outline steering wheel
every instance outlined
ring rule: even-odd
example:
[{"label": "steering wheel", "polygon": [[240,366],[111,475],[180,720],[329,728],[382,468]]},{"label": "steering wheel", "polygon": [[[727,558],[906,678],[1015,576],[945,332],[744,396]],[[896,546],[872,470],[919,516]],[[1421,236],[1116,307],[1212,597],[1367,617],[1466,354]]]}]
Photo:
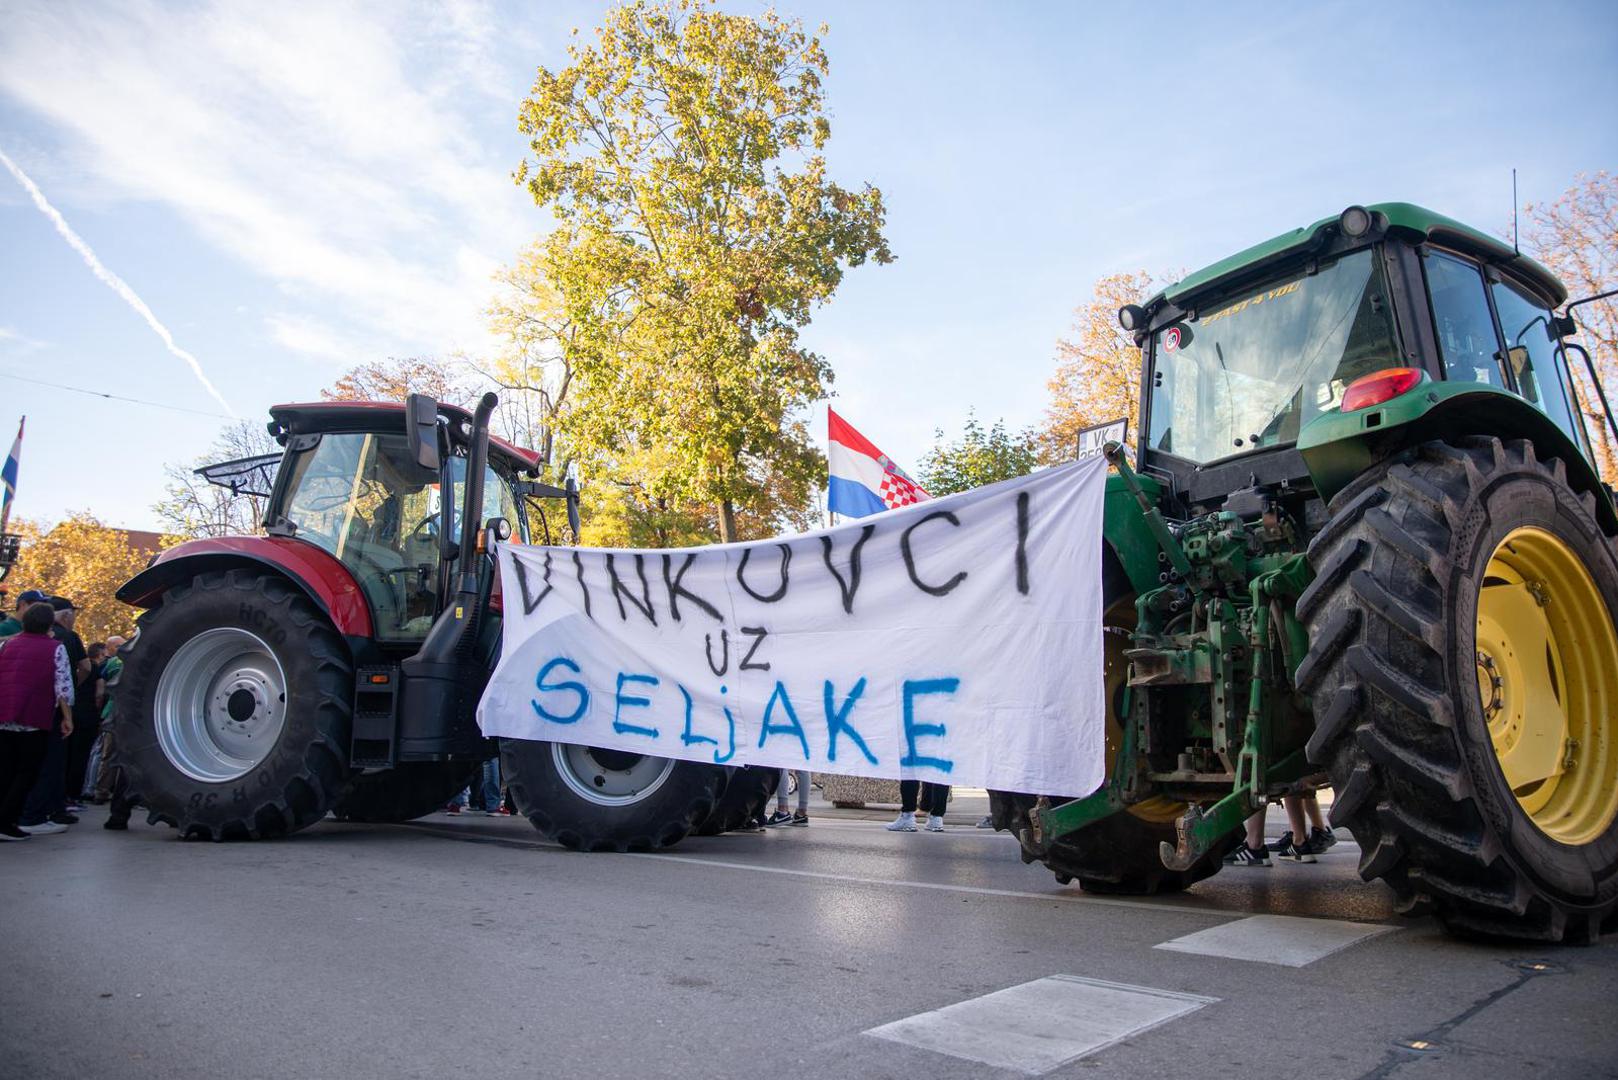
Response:
[{"label": "steering wheel", "polygon": [[435,512],[424,517],[409,533],[409,543],[431,542],[435,543],[438,536],[438,530],[440,515]]}]

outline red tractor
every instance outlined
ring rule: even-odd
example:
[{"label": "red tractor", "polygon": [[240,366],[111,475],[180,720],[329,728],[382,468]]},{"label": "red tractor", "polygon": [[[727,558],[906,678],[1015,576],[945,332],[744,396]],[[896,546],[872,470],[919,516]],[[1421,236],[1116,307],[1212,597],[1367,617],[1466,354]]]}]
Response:
[{"label": "red tractor", "polygon": [[131,794],[185,836],[219,840],[288,834],[332,815],[353,822],[403,822],[441,809],[496,754],[517,808],[546,836],[583,851],[666,847],[694,830],[710,834],[742,824],[774,790],[775,770],[731,769],[578,746],[483,738],[474,710],[500,652],[501,606],[492,543],[549,534],[544,502],[561,499],[577,537],[577,489],[540,483],[541,456],[488,434],[496,397],[487,393],[473,412],[416,394],[401,403],[329,402],[275,406],[268,430],[284,448],[282,455],[211,465],[203,475],[236,491],[266,496],[264,535],[198,539],[168,549],[118,591],[119,600],[143,608],[115,697],[114,738]]}]

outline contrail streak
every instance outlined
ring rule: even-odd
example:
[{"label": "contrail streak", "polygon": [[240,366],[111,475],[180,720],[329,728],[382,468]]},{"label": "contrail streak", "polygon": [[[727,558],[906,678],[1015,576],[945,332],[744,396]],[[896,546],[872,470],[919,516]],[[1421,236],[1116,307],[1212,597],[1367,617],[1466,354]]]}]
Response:
[{"label": "contrail streak", "polygon": [[169,352],[186,363],[196,378],[213,398],[233,417],[238,415],[205,374],[200,363],[193,355],[176,344],[171,333],[156,317],[147,305],[124,280],[105,266],[87,244],[48,201],[37,186],[4,152],[0,150],[0,160],[27,192],[40,212],[47,217],[64,240],[78,253],[94,275],[110,288],[144,319]]}]

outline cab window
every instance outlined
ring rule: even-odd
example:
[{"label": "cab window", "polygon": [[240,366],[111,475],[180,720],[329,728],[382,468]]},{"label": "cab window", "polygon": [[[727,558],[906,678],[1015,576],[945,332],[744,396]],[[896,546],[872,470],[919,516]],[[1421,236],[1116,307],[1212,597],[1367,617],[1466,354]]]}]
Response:
[{"label": "cab window", "polygon": [[1474,265],[1444,254],[1433,252],[1426,258],[1426,272],[1430,293],[1434,323],[1447,378],[1452,380],[1482,382],[1504,389],[1505,385],[1499,362],[1500,348],[1481,273]]},{"label": "cab window", "polygon": [[1522,396],[1544,412],[1577,443],[1582,433],[1574,417],[1566,371],[1554,332],[1551,314],[1508,282],[1499,282],[1491,287],[1504,339],[1506,360]]}]

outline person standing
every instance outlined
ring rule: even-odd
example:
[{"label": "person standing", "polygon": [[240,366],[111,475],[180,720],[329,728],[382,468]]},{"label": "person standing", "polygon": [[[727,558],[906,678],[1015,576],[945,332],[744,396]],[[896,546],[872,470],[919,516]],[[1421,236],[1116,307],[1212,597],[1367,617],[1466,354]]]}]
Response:
[{"label": "person standing", "polygon": [[105,644],[98,642],[87,647],[88,664],[84,675],[75,682],[74,730],[66,749],[66,810],[71,813],[81,812],[87,771],[99,733],[102,666],[104,662]]},{"label": "person standing", "polygon": [[50,636],[55,614],[48,605],[34,604],[22,615],[22,632],[5,640],[0,650],[0,841],[23,840],[30,836],[65,831],[65,826],[50,821],[23,827],[19,819],[26,798],[35,786],[51,742],[60,742],[52,728],[59,721],[65,735],[71,735],[73,690],[71,670],[64,645]]},{"label": "person standing", "polygon": [[[69,724],[57,733],[63,736],[49,740],[45,761],[33,788],[24,805],[20,820],[21,825],[26,827],[52,823],[64,826],[77,823],[79,819],[66,811],[66,789]],[[72,681],[75,686],[82,680],[89,667],[87,653],[81,639],[72,629],[77,613],[71,600],[53,595],[47,602],[36,606],[52,611],[55,623],[50,632],[65,649]],[[69,700],[71,706],[74,699],[70,691]]]},{"label": "person standing", "polygon": [[[810,773],[806,770],[791,770],[783,768],[780,773],[777,789],[776,811],[771,817],[765,820],[764,825],[771,827],[784,825],[807,827],[809,823],[807,812],[810,784]],[[795,775],[797,787],[797,807],[794,813],[788,813],[789,797],[789,778]]]},{"label": "person standing", "polygon": [[888,831],[903,832],[917,832],[915,816],[919,808],[925,810],[928,815],[925,828],[929,832],[944,832],[943,819],[950,791],[950,786],[931,782],[927,784],[927,798],[924,806],[917,807],[922,784],[919,780],[900,780],[901,810],[897,818],[885,827]]}]

